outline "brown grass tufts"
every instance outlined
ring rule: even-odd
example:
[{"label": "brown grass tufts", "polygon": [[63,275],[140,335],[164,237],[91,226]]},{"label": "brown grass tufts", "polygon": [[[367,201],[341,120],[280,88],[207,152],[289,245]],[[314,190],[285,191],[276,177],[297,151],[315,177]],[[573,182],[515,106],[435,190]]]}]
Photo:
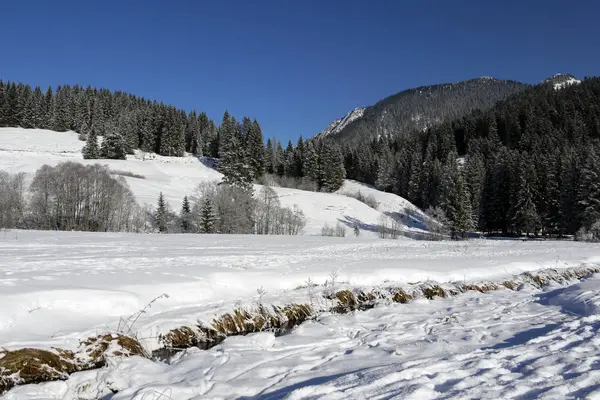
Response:
[{"label": "brown grass tufts", "polygon": [[3,393],[16,385],[44,382],[53,380],[66,379],[68,375],[79,370],[74,360],[74,353],[60,349],[44,350],[28,348],[11,351],[0,351],[0,394]]},{"label": "brown grass tufts", "polygon": [[392,301],[403,304],[407,303],[412,300],[413,297],[409,294],[404,291],[403,289],[399,288],[399,289],[395,290],[393,294]]},{"label": "brown grass tufts", "polygon": [[481,293],[485,293],[491,291],[498,290],[500,286],[490,283],[486,283],[484,284],[465,284],[461,286],[461,291],[465,292],[466,291],[476,291]]},{"label": "brown grass tufts", "polygon": [[510,281],[505,281],[501,284],[508,289],[513,290],[513,291],[517,289],[518,285],[517,283]]},{"label": "brown grass tufts", "polygon": [[435,297],[439,297],[443,298],[447,297],[446,293],[442,287],[438,285],[433,285],[431,286],[425,287],[421,289],[423,294],[427,299],[431,300]]},{"label": "brown grass tufts", "polygon": [[83,356],[79,356],[79,358],[85,358],[81,362],[83,368],[96,368],[106,365],[106,358],[124,356],[148,356],[139,342],[135,339],[127,336],[106,334],[101,336],[88,338],[80,343],[80,347],[82,347]]}]

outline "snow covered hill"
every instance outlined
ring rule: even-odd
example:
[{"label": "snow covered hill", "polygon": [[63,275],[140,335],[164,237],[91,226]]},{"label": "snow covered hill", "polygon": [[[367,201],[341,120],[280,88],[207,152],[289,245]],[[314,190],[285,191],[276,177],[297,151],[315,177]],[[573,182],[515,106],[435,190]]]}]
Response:
[{"label": "snow covered hill", "polygon": [[[208,165],[207,161],[193,156],[179,157],[165,157],[154,154],[137,152],[126,160],[84,160],[81,152],[84,142],[78,140],[76,132],[57,132],[38,129],[0,128],[0,169],[11,173],[24,172],[31,175],[44,164],[54,165],[66,161],[74,161],[86,164],[100,163],[108,165],[110,169],[143,176],[144,178],[125,176],[127,182],[141,205],[146,203],[154,205],[161,190],[173,209],[179,210],[184,195],[193,195],[196,186],[202,182],[221,180],[222,175]],[[274,188],[284,206],[298,205],[308,218],[304,234],[319,234],[324,224],[334,226],[338,223],[345,224],[351,230],[355,223],[359,224],[364,235],[376,235],[377,226],[382,218],[397,218],[407,234],[423,232],[426,228],[423,213],[409,202],[399,196],[381,192],[357,182],[346,181],[344,187],[334,194],[310,192],[285,188]],[[380,207],[376,210],[353,198],[344,195],[344,193],[355,193],[359,191],[364,194],[370,194],[380,203]],[[256,185],[257,192],[261,185]]]}]

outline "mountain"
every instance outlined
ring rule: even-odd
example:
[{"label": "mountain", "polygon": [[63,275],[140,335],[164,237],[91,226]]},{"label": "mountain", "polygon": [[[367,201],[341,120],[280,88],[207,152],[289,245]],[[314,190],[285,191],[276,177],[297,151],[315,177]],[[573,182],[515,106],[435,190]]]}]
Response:
[{"label": "mountain", "polygon": [[326,136],[345,143],[358,143],[382,136],[396,136],[415,130],[423,130],[447,120],[459,118],[475,109],[488,109],[498,102],[531,86],[523,83],[507,80],[501,80],[489,77],[483,77],[455,83],[448,83],[419,87],[402,91],[386,98],[369,107],[355,109],[342,118],[335,121],[317,136],[321,137]]},{"label": "mountain", "polygon": [[542,80],[542,84],[552,84],[556,90],[561,89],[565,87],[574,84],[578,84],[582,82],[574,76],[570,74],[563,73],[559,73],[543,81]]}]

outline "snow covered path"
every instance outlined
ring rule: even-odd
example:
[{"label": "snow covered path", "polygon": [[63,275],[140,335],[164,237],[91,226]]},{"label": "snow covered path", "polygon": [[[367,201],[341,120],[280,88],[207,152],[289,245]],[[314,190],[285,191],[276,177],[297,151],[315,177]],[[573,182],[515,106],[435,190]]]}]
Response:
[{"label": "snow covered path", "polygon": [[305,323],[286,336],[275,337],[267,332],[231,338],[209,351],[188,350],[167,365],[136,357],[113,362],[109,368],[73,374],[68,381],[18,387],[7,394],[6,399],[75,398],[134,399],[213,399],[254,398],[259,399],[300,398],[353,399],[365,398],[440,399],[456,398],[467,399],[532,399],[600,398],[600,315],[599,276],[566,288],[554,287],[542,292],[529,286],[517,291],[503,290],[487,293],[468,293],[450,299],[420,300],[404,305],[394,304],[348,315],[324,315],[317,321]]}]

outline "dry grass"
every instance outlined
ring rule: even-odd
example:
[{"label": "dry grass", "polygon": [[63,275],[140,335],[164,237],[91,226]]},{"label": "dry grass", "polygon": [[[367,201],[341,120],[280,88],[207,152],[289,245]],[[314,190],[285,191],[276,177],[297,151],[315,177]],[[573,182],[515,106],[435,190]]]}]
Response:
[{"label": "dry grass", "polygon": [[44,382],[62,379],[66,379],[68,375],[79,370],[74,358],[74,354],[60,349],[45,350],[28,348],[11,351],[0,351],[0,395],[16,385]]},{"label": "dry grass", "polygon": [[[16,385],[65,379],[70,373],[105,366],[107,358],[121,356],[149,356],[137,340],[131,337],[120,335],[104,335],[83,340],[77,352],[58,349],[43,350],[28,348],[10,351],[0,349],[0,395]],[[274,306],[268,307],[260,306],[254,309],[237,309],[215,318],[209,326],[201,325],[174,329],[158,338],[163,347],[151,355],[156,358],[160,354],[170,355],[178,351],[193,347],[208,349],[223,341],[227,336],[242,335],[262,331],[271,331],[277,333],[283,333],[316,316],[317,311],[307,304],[291,304],[281,307]],[[341,313],[371,308],[375,306],[378,300],[386,300],[403,304],[410,302],[414,297],[422,296],[428,299],[442,298],[469,291],[475,291],[483,293],[504,288],[515,290],[523,283],[531,284],[541,289],[551,281],[562,283],[582,279],[595,273],[600,273],[600,267],[584,266],[561,270],[552,269],[531,273],[525,273],[498,284],[492,283],[477,283],[446,285],[446,290],[437,284],[416,284],[411,294],[400,288],[388,288],[367,292],[361,291],[341,290],[327,297],[336,302],[329,311]]]},{"label": "dry grass", "polygon": [[424,287],[421,289],[424,297],[430,300],[434,299],[436,297],[446,298],[447,296],[446,292],[444,290],[441,286],[437,285],[432,285],[430,286]]},{"label": "dry grass", "polygon": [[404,290],[400,288],[401,289],[396,289],[393,294],[392,301],[403,304],[407,303],[413,299],[413,296],[412,296],[404,291]]},{"label": "dry grass", "polygon": [[84,354],[87,360],[80,356],[79,357],[84,362],[94,367],[100,367],[106,364],[106,359],[111,357],[132,356],[138,355],[146,357],[148,356],[143,348],[137,340],[127,336],[106,334],[102,336],[88,338],[80,343],[81,349],[80,354]]},{"label": "dry grass", "polygon": [[116,335],[104,335],[82,341],[77,352],[56,348],[46,350],[27,348],[11,351],[5,350],[0,352],[0,395],[16,385],[27,384],[66,379],[68,375],[74,372],[103,367],[109,357],[140,355],[146,356],[144,349],[135,338]]}]

